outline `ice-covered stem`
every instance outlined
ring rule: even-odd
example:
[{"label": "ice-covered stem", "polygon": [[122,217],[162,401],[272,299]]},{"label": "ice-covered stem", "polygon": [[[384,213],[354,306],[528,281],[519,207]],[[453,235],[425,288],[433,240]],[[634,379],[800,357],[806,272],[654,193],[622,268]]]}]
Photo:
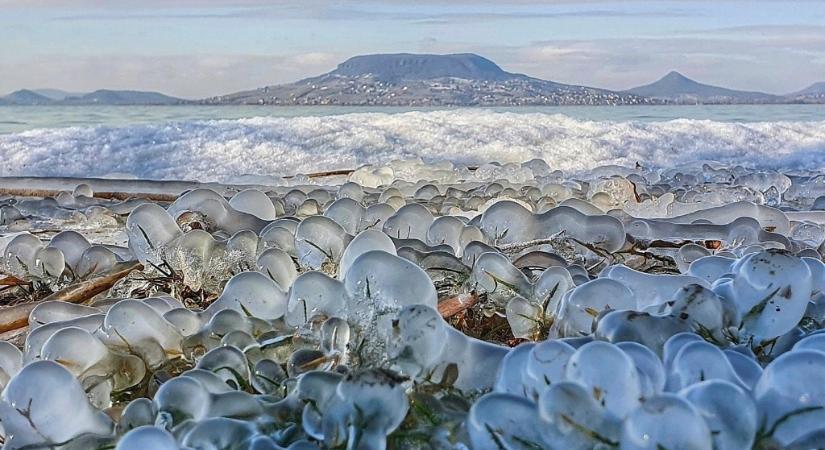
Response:
[{"label": "ice-covered stem", "polygon": [[537,246],[557,243],[566,238],[564,231],[561,231],[547,238],[536,239],[524,242],[518,242],[498,245],[497,248],[503,253],[516,254],[523,250]]},{"label": "ice-covered stem", "polygon": [[412,305],[401,310],[392,324],[392,331],[388,336],[388,353],[393,362],[399,367],[403,374],[411,376],[420,382],[443,379],[446,371],[457,370],[454,387],[463,391],[482,390],[491,388],[500,362],[508,352],[508,348],[468,337],[445,322],[437,310],[425,305]]}]

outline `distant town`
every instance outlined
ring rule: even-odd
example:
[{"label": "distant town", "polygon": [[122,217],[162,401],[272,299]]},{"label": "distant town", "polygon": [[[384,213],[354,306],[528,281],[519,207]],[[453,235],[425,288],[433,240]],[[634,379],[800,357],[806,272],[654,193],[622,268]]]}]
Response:
[{"label": "distant town", "polygon": [[157,92],[104,90],[87,93],[70,93],[53,89],[20,90],[0,98],[0,105],[53,106],[64,105],[225,105],[282,105],[398,106],[415,107],[442,106],[536,106],[593,105],[685,105],[708,104],[825,104],[825,82],[816,83],[797,92],[780,95],[730,89],[700,83],[674,71],[653,83],[622,91],[558,83],[506,71],[490,60],[474,54],[430,55],[420,54],[380,54],[357,56],[349,59],[329,73],[287,84],[268,86],[252,90],[195,100],[175,98]]}]

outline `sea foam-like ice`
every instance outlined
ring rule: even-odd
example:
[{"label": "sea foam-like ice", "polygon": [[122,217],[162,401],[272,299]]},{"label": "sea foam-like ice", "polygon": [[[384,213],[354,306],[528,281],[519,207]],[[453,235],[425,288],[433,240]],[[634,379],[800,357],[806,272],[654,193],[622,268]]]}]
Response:
[{"label": "sea foam-like ice", "polygon": [[[489,161],[524,162],[536,158],[546,159],[551,169],[584,170],[607,164],[633,166],[636,162],[655,167],[674,167],[699,160],[711,160],[729,164],[746,164],[757,168],[816,169],[825,166],[825,122],[777,122],[737,123],[684,119],[662,122],[577,120],[563,115],[536,113],[524,114],[476,110],[451,110],[427,112],[387,113],[365,113],[324,116],[174,122],[120,127],[78,127],[34,130],[0,136],[0,176],[100,176],[117,173],[157,179],[240,180],[243,175],[288,175],[331,169],[351,169],[366,164],[385,164],[389,160],[421,158],[428,162],[443,161],[472,164]],[[416,180],[415,174],[399,172],[394,177]]]}]

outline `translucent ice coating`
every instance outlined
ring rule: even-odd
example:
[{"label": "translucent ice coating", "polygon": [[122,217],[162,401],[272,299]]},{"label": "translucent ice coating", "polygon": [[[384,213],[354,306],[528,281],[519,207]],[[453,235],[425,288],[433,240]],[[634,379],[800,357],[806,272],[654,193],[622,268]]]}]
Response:
[{"label": "translucent ice coating", "polygon": [[705,419],[712,437],[715,449],[726,450],[747,449],[752,448],[758,425],[758,419],[756,405],[748,392],[731,383],[719,380],[709,380],[694,384],[678,394],[690,402]]},{"label": "translucent ice coating", "polygon": [[390,253],[378,250],[372,250],[357,257],[346,273],[344,279],[344,283],[347,294],[355,301],[354,305],[356,314],[368,311],[372,313],[382,311],[386,308],[401,308],[405,306],[420,304],[435,307],[438,301],[437,293],[425,271],[411,262]]},{"label": "translucent ice coating", "polygon": [[[595,341],[584,345],[573,354],[567,363],[565,371],[565,379],[578,382],[594,393],[594,397],[608,413],[617,418],[623,418],[638,405],[641,397],[641,383],[634,361],[618,347],[604,342]],[[603,368],[610,367],[609,371]]]},{"label": "translucent ice coating", "polygon": [[114,305],[106,314],[101,332],[106,344],[115,348],[119,348],[128,353],[139,355],[144,362],[151,368],[159,366],[169,358],[180,355],[182,337],[172,324],[167,321],[154,309],[146,303],[135,300],[123,300]]},{"label": "translucent ice coating", "polygon": [[427,234],[427,243],[430,245],[437,245],[444,244],[448,245],[453,249],[453,253],[460,257],[463,248],[472,241],[484,241],[485,237],[477,226],[468,226],[462,221],[455,217],[449,216],[443,216],[434,220],[428,229]]},{"label": "translucent ice coating", "polygon": [[825,353],[809,350],[799,350],[784,354],[767,366],[762,376],[754,389],[753,394],[759,407],[760,419],[767,429],[775,429],[773,436],[780,446],[784,447],[814,431],[822,431],[825,414],[825,387],[821,382],[822,370],[825,370]]},{"label": "translucent ice coating", "polygon": [[425,207],[416,203],[411,203],[402,207],[394,214],[385,221],[383,225],[383,231],[389,236],[394,238],[413,239],[417,239],[421,241],[426,241],[428,230],[434,219],[432,213]]},{"label": "translucent ice coating", "polygon": [[[188,212],[197,214],[204,219],[206,227],[210,230],[221,230],[233,234],[239,231],[246,230],[258,232],[264,228],[268,222],[252,214],[239,211],[232,207],[226,199],[215,191],[208,189],[195,189],[179,197],[168,209],[168,213],[172,218],[177,219],[184,213]],[[256,211],[258,207],[253,207]]]},{"label": "translucent ice coating", "polygon": [[508,201],[499,201],[486,210],[481,217],[480,228],[491,241],[503,244],[529,241],[549,237],[561,231],[581,241],[599,246],[608,251],[616,251],[625,244],[625,232],[621,222],[610,216],[588,216],[573,208],[562,206],[552,209],[545,213],[535,215],[516,202]]},{"label": "translucent ice coating", "polygon": [[496,370],[501,360],[507,353],[507,348],[470,338],[449,326],[432,307],[424,305],[413,305],[401,310],[392,324],[392,332],[387,342],[388,352],[391,359],[404,373],[418,380],[441,380],[447,371],[454,371],[458,374],[453,385],[458,389],[469,390],[491,388],[496,378]]},{"label": "translucent ice coating", "polygon": [[287,295],[275,281],[260,272],[243,272],[231,278],[224,288],[222,294],[206,310],[207,315],[213,315],[220,311],[227,309],[232,309],[247,315],[267,320],[273,320],[283,317],[287,310]]},{"label": "translucent ice coating", "polygon": [[137,207],[129,216],[126,223],[126,231],[129,237],[128,244],[135,256],[143,263],[151,263],[159,266],[163,262],[160,252],[165,246],[183,234],[173,217],[164,208],[152,203],[148,203]]},{"label": "translucent ice coating", "polygon": [[148,425],[145,425],[134,429],[125,434],[118,444],[115,450],[142,450],[146,449],[165,450],[177,450],[180,449],[172,434],[160,428]]},{"label": "translucent ice coating", "polygon": [[313,436],[322,440],[327,447],[335,447],[347,443],[349,448],[359,448],[382,449],[386,448],[386,436],[398,427],[405,418],[409,405],[402,384],[403,379],[391,372],[380,369],[371,369],[351,373],[336,382],[326,382],[327,386],[317,385],[316,389],[321,388],[328,391],[320,396],[320,403],[318,394],[304,393],[304,398],[316,400],[304,408],[304,417],[318,422],[320,434]]},{"label": "translucent ice coating", "polygon": [[717,207],[700,210],[692,213],[674,217],[672,222],[686,224],[693,223],[699,220],[704,220],[714,224],[723,225],[731,223],[741,217],[750,217],[755,219],[759,222],[760,226],[774,232],[786,235],[790,232],[790,223],[788,217],[780,210],[770,207],[762,205],[757,205],[751,202],[736,202]]},{"label": "translucent ice coating", "polygon": [[350,198],[345,197],[337,200],[330,205],[324,213],[324,216],[330,218],[340,225],[348,234],[355,235],[364,228],[363,221],[366,211],[364,207],[356,201]]},{"label": "translucent ice coating", "polygon": [[0,390],[5,387],[9,380],[19,372],[23,364],[23,356],[21,351],[13,345],[5,341],[0,342]]},{"label": "translucent ice coating", "polygon": [[622,265],[613,265],[608,267],[600,274],[601,278],[613,279],[620,282],[629,288],[636,300],[637,309],[645,309],[649,307],[659,305],[673,298],[676,292],[688,285],[696,284],[710,289],[710,284],[703,280],[695,277],[684,275],[674,275],[650,274],[634,270]]},{"label": "translucent ice coating", "polygon": [[561,336],[576,336],[587,335],[591,333],[596,319],[601,312],[607,310],[614,310],[635,309],[637,305],[632,293],[623,283],[607,278],[600,278],[583,284],[567,292],[561,300],[553,327],[556,333]]},{"label": "translucent ice coating", "polygon": [[243,213],[252,214],[260,219],[268,221],[275,220],[279,214],[283,214],[283,208],[279,203],[280,211],[276,205],[267,195],[260,191],[255,189],[247,189],[236,194],[229,200],[229,205],[237,211]]},{"label": "translucent ice coating", "polygon": [[19,221],[23,221],[26,219],[19,209],[12,205],[0,205],[0,225],[5,226],[12,225]]},{"label": "translucent ice coating", "polygon": [[87,239],[79,233],[75,231],[63,231],[53,236],[47,247],[56,248],[62,252],[66,265],[73,269],[77,267],[81,260],[83,254],[91,245]]},{"label": "translucent ice coating", "polygon": [[694,450],[711,450],[713,446],[710,432],[701,414],[687,401],[675,395],[669,394],[664,394],[648,400],[628,416],[627,420],[623,423],[620,444],[621,449],[636,450],[666,448],[674,448]]},{"label": "translucent ice coating", "polygon": [[359,256],[370,251],[379,250],[396,255],[396,249],[391,239],[383,232],[376,230],[365,230],[358,234],[347,246],[341,257],[338,268],[338,279],[343,278],[344,275]]},{"label": "translucent ice coating", "polygon": [[[16,208],[27,220],[0,224],[3,271],[17,263],[0,289],[2,303],[40,298],[73,282],[89,280],[114,261],[138,257],[149,265],[83,305],[46,300],[32,309],[23,353],[7,342],[0,346],[0,381],[9,396],[38,364],[52,364],[42,397],[59,399],[48,422],[73,436],[53,448],[190,449],[252,450],[341,448],[562,449],[811,449],[825,446],[821,384],[825,346],[825,269],[820,252],[825,251],[824,176],[811,173],[782,174],[707,163],[665,169],[606,167],[572,176],[542,161],[483,165],[474,170],[452,164],[434,166],[418,161],[359,170],[376,188],[303,176],[234,195],[239,186],[186,184],[173,192],[187,192],[168,210],[143,200],[120,203],[63,192],[55,199],[33,200],[0,196],[0,208]],[[5,440],[19,446],[48,440],[32,432],[19,406],[1,408]],[[89,242],[118,243],[122,238],[116,216],[133,212],[126,226],[132,252]],[[135,181],[126,192],[157,192],[155,182]],[[67,409],[96,431],[72,429]],[[107,409],[117,424],[102,415],[98,425],[83,412]],[[67,392],[78,394],[70,407],[60,402]],[[55,227],[83,230],[62,232],[48,239]],[[30,285],[14,286],[16,272]],[[99,180],[101,191],[116,191]]]},{"label": "translucent ice coating", "polygon": [[258,270],[268,276],[280,286],[284,290],[289,289],[298,275],[295,264],[290,256],[282,250],[277,248],[271,248],[264,251],[257,257],[256,264]]},{"label": "translucent ice coating", "polygon": [[300,265],[316,270],[320,269],[324,266],[338,264],[343,253],[351,238],[340,225],[328,217],[320,216],[312,216],[300,222],[295,232],[295,247]]},{"label": "translucent ice coating", "polygon": [[88,393],[91,401],[96,408],[104,408],[111,405],[110,393],[114,391],[118,392],[138,384],[145,376],[146,368],[143,362],[138,356],[113,353],[97,338],[89,331],[75,327],[67,327],[56,332],[45,342],[40,353],[42,359],[57,362],[68,369],[81,383]]},{"label": "translucent ice coating", "polygon": [[113,425],[108,416],[92,407],[80,385],[69,371],[52,361],[38,361],[25,366],[18,375],[11,380],[0,396],[0,414],[6,438],[4,448],[11,450],[26,448],[48,447],[63,443],[84,434],[107,436],[113,433]]},{"label": "translucent ice coating", "polygon": [[[496,393],[485,396],[471,410],[468,427],[473,443],[479,443],[484,448],[497,448],[488,444],[497,440],[493,433],[503,440],[525,438],[540,448],[564,448],[587,449],[605,445],[615,445],[619,439],[621,422],[641,408],[644,398],[655,398],[660,395],[663,375],[658,357],[641,347],[627,346],[627,348],[597,341],[585,344],[578,349],[559,341],[547,341],[540,343],[519,346],[503,360],[495,387]],[[494,410],[479,409],[486,404],[498,404]],[[513,422],[514,416],[499,411],[520,411],[515,415],[517,426]]]},{"label": "translucent ice coating", "polygon": [[81,279],[90,277],[113,268],[119,261],[118,256],[106,247],[99,245],[93,245],[86,249],[83,253],[80,260],[74,269],[75,275]]},{"label": "translucent ice coating", "polygon": [[289,291],[285,321],[292,326],[299,326],[307,322],[314,316],[319,315],[335,317],[346,317],[348,303],[346,293],[342,282],[332,278],[321,272],[311,271],[302,274],[296,278]]},{"label": "translucent ice coating", "polygon": [[[469,414],[467,426],[470,437],[472,448],[482,450],[492,450],[500,448],[544,448],[544,442],[540,432],[541,426],[534,403],[525,399],[508,394],[495,393],[486,395],[474,404]],[[508,411],[502,415],[501,411]]]},{"label": "translucent ice coating", "polygon": [[164,260],[176,271],[182,274],[184,284],[196,291],[204,288],[209,291],[215,291],[217,287],[230,273],[230,266],[227,256],[227,243],[215,240],[212,235],[203,230],[195,229],[185,233],[167,244],[162,251]]},{"label": "translucent ice coating", "polygon": [[532,285],[525,275],[510,262],[509,258],[500,253],[494,252],[488,252],[480,255],[475,262],[470,280],[478,288],[494,298],[502,301],[511,298],[516,294],[526,297],[532,297]]},{"label": "translucent ice coating", "polygon": [[26,278],[32,275],[36,275],[40,272],[37,267],[37,257],[43,245],[39,239],[30,233],[23,233],[16,236],[9,242],[5,248],[3,258],[3,266],[8,272],[21,278]]},{"label": "translucent ice coating", "polygon": [[696,223],[684,224],[661,220],[635,219],[626,225],[627,233],[637,238],[656,239],[718,240],[726,243],[745,244],[752,244],[762,242],[776,242],[783,245],[787,245],[789,241],[782,234],[765,231],[756,219],[747,216],[738,218],[728,224]]},{"label": "translucent ice coating", "polygon": [[731,269],[733,277],[718,282],[714,289],[716,293],[732,302],[742,322],[743,331],[763,339],[770,339],[781,335],[792,329],[804,315],[812,292],[811,272],[808,265],[801,259],[784,251],[768,250],[747,255],[734,264]]}]

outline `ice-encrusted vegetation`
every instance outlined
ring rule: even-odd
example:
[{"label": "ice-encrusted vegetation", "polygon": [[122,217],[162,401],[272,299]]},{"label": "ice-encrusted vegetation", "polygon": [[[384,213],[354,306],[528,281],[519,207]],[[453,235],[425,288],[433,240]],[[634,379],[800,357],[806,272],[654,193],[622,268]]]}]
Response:
[{"label": "ice-encrusted vegetation", "polygon": [[[540,159],[521,164],[488,164],[475,168],[411,161],[359,168],[344,179],[297,178],[283,185],[213,185],[189,190],[171,201],[105,200],[94,194],[106,181],[83,184],[53,197],[0,198],[1,301],[9,306],[0,314],[26,306],[28,327],[20,346],[0,342],[0,429],[5,449],[387,449],[812,449],[825,447],[825,263],[825,184],[821,175],[705,165],[660,170],[606,166],[578,175],[554,170]],[[83,298],[77,290],[115,276],[119,282]]]}]

